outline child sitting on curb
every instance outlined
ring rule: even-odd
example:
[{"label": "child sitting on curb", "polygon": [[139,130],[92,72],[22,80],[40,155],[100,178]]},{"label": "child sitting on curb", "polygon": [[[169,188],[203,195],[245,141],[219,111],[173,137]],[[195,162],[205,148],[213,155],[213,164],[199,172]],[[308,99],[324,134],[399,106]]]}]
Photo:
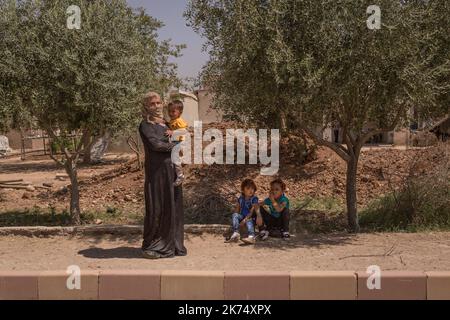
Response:
[{"label": "child sitting on curb", "polygon": [[247,244],[255,244],[255,221],[254,217],[255,210],[258,204],[258,198],[254,195],[257,190],[256,185],[254,181],[250,179],[245,179],[241,185],[241,196],[237,200],[235,211],[232,216],[232,225],[233,233],[231,237],[227,242],[235,242],[239,241],[240,237],[239,229],[241,225],[246,225],[248,232],[248,237],[241,240]]},{"label": "child sitting on curb", "polygon": [[269,197],[267,198],[256,206],[257,222],[260,232],[260,236],[262,240],[266,240],[268,238],[270,229],[280,229],[283,240],[287,240],[290,238],[289,229],[289,199],[285,196],[286,184],[280,179],[275,179],[270,184],[270,190]]}]

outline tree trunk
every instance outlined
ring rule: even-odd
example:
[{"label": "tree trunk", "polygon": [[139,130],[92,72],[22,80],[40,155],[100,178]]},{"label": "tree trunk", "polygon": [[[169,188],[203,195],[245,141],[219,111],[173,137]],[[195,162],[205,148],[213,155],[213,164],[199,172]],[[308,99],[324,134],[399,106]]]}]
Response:
[{"label": "tree trunk", "polygon": [[86,164],[90,164],[91,162],[91,149],[93,144],[93,140],[89,131],[85,131],[82,138],[83,140],[83,146],[84,150],[83,155],[83,163]]},{"label": "tree trunk", "polygon": [[358,161],[358,157],[351,156],[349,161],[347,161],[347,169],[346,192],[346,196],[347,214],[349,227],[351,231],[357,233],[360,229],[358,220],[357,203],[357,192],[356,183]]},{"label": "tree trunk", "polygon": [[70,178],[71,184],[71,191],[70,208],[71,222],[76,225],[81,224],[81,219],[80,215],[81,215],[79,200],[79,189],[76,164],[73,160],[67,159],[65,167],[66,171]]},{"label": "tree trunk", "polygon": [[142,171],[143,167],[141,160],[140,150],[138,140],[136,140],[133,136],[129,136],[127,140],[127,143],[130,149],[136,154],[137,158],[138,165],[138,169]]},{"label": "tree trunk", "polygon": [[282,132],[286,132],[287,130],[287,118],[285,113],[282,109],[280,112],[280,127],[282,128],[280,128]]}]

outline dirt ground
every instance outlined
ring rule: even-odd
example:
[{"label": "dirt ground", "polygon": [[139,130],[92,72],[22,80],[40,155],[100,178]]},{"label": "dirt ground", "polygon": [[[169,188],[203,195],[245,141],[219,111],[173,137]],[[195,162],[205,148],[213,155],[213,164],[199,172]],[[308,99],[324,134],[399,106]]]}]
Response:
[{"label": "dirt ground", "polygon": [[205,235],[186,235],[186,246],[188,250],[188,256],[159,260],[148,260],[141,258],[140,245],[141,241],[140,236],[130,237],[73,237],[31,238],[16,236],[0,237],[0,270],[64,270],[70,265],[77,265],[84,269],[102,270],[109,269],[144,269],[167,270],[173,269],[194,270],[276,270],[284,271],[295,270],[364,270],[371,265],[378,265],[383,270],[417,270],[421,271],[442,270],[450,270],[450,232],[411,233],[385,233],[351,235],[347,234],[333,234],[317,236],[298,236],[287,242],[280,239],[272,238],[265,242],[260,242],[253,246],[241,246],[237,244],[225,244],[221,236]]},{"label": "dirt ground", "polygon": [[[54,184],[48,192],[38,190],[35,192],[31,193],[24,190],[0,189],[0,193],[3,193],[3,202],[0,198],[0,213],[12,210],[21,210],[27,208],[37,207],[47,209],[50,205],[60,209],[66,209],[67,203],[61,201],[60,195],[68,196],[68,192],[62,190],[70,185],[69,179],[60,180],[56,179],[56,174],[65,174],[65,170],[56,164],[52,159],[42,156],[29,156],[26,160],[21,161],[19,156],[9,158],[0,160],[0,180],[22,179],[36,186],[46,183]],[[131,159],[133,155],[129,153],[106,154],[101,163],[86,166],[79,164],[78,176],[81,183],[103,175],[108,175],[109,172],[116,171],[118,167]],[[84,209],[100,208],[94,199],[82,196],[81,204]],[[27,192],[30,197],[23,197]]]}]

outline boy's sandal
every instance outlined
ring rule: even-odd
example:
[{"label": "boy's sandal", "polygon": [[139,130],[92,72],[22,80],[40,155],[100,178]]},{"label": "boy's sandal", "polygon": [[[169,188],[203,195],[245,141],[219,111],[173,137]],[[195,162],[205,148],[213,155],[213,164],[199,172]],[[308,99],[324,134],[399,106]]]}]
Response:
[{"label": "boy's sandal", "polygon": [[289,240],[290,238],[290,234],[288,233],[284,233],[283,232],[282,237],[284,240]]},{"label": "boy's sandal", "polygon": [[235,237],[234,239],[231,235],[230,237],[226,238],[224,242],[227,243],[234,243],[239,241],[240,239],[240,237]]},{"label": "boy's sandal", "polygon": [[245,244],[250,245],[251,245],[256,243],[256,239],[250,240],[246,238],[240,240]]}]

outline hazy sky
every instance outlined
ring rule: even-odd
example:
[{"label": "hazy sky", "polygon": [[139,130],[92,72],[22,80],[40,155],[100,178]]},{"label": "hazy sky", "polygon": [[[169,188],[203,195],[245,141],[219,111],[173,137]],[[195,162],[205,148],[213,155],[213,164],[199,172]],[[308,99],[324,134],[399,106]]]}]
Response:
[{"label": "hazy sky", "polygon": [[202,47],[203,41],[201,37],[193,31],[190,27],[186,26],[186,21],[183,15],[187,5],[188,0],[127,0],[132,7],[141,7],[145,8],[148,14],[163,22],[165,26],[159,30],[159,36],[161,40],[172,39],[172,43],[177,44],[186,44],[187,48],[183,50],[183,56],[176,60],[179,70],[179,77],[194,77],[200,72],[202,67],[206,62],[208,57],[206,53],[202,52]]}]

